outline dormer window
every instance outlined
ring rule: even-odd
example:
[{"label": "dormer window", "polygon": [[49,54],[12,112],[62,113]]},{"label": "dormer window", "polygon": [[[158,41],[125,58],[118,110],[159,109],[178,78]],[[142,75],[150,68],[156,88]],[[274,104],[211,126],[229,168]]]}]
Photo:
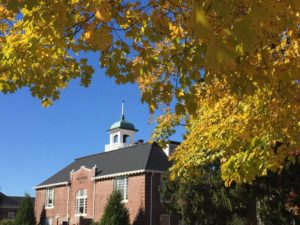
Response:
[{"label": "dormer window", "polygon": [[129,144],[130,142],[130,136],[128,135],[123,135],[123,143],[125,143]]},{"label": "dormer window", "polygon": [[115,135],[114,138],[113,142],[114,140],[114,143],[116,143],[118,142],[118,135]]}]

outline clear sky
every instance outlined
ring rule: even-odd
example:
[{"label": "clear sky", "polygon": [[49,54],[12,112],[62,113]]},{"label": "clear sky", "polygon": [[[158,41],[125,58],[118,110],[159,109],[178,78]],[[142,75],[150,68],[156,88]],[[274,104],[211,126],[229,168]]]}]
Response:
[{"label": "clear sky", "polygon": [[[134,124],[139,131],[136,136],[136,140],[140,139],[149,140],[154,126],[148,124],[149,113],[146,105],[141,103],[138,88],[134,85],[116,85],[113,79],[106,77],[104,70],[100,70],[97,57],[90,55],[89,59],[96,71],[90,88],[81,88],[78,81],[74,81],[62,92],[61,97],[54,105],[47,109],[43,108],[38,100],[32,97],[27,89],[22,89],[12,95],[5,95],[0,93],[0,191],[8,195],[22,195],[26,192],[33,196],[35,195],[34,187],[70,163],[76,158],[87,155],[102,152],[109,140],[107,130],[112,124],[120,118],[122,99],[125,99],[125,118]],[[177,134],[171,140],[181,141],[181,135]]]}]

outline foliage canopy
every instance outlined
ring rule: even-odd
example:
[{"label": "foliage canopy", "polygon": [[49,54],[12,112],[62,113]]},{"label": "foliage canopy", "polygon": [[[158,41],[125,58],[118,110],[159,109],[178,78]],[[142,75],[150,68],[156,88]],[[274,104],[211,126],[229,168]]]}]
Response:
[{"label": "foliage canopy", "polygon": [[185,180],[194,179],[202,174],[195,168],[218,159],[221,163],[222,177],[228,185],[233,181],[242,182],[251,182],[258,176],[266,175],[268,170],[279,172],[286,160],[295,161],[299,154],[299,113],[300,79],[299,46],[300,0],[223,0],[152,0],[144,1],[72,0],[68,1],[58,0],[3,0],[0,5],[0,92],[13,92],[23,87],[29,87],[33,96],[39,98],[46,107],[59,97],[60,91],[65,88],[71,79],[80,78],[83,86],[89,85],[93,71],[86,59],[80,56],[81,51],[91,51],[98,52],[100,65],[105,68],[108,76],[115,78],[117,83],[137,83],[141,91],[142,101],[148,103],[150,112],[163,108],[165,113],[157,118],[158,124],[153,139],[165,138],[174,132],[174,127],[183,124],[186,128],[185,140],[174,156],[173,178],[180,177]]}]

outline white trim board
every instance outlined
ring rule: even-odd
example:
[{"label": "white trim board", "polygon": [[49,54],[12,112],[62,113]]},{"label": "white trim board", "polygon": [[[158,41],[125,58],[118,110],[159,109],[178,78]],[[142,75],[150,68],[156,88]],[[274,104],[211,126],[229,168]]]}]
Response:
[{"label": "white trim board", "polygon": [[132,171],[117,173],[106,175],[94,177],[93,180],[99,180],[104,179],[111,178],[119,176],[123,176],[135,174],[148,173],[156,173],[161,174],[165,172],[166,171],[162,171],[148,170],[134,170],[136,171]]},{"label": "white trim board", "polygon": [[[98,180],[111,178],[119,176],[123,176],[136,174],[147,173],[154,173],[161,174],[165,172],[166,171],[150,170],[136,170],[134,171],[129,171],[125,172],[117,173],[106,175],[94,177],[93,176],[92,180]],[[56,183],[44,185],[33,187],[33,189],[40,189],[59,186],[69,185],[69,182],[59,182],[61,183]]]},{"label": "white trim board", "polygon": [[60,186],[69,185],[69,182],[59,182],[61,183],[56,183],[44,185],[33,187],[33,189],[41,189],[51,187]]}]

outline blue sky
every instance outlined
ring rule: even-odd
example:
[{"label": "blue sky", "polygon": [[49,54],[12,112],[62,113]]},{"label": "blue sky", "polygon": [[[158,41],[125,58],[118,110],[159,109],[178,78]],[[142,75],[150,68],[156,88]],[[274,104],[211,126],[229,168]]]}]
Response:
[{"label": "blue sky", "polygon": [[[26,192],[34,196],[35,192],[32,188],[73,161],[75,158],[91,154],[102,152],[109,140],[107,130],[111,124],[119,119],[121,114],[121,101],[125,98],[125,115],[127,120],[133,123],[139,131],[136,136],[136,140],[140,139],[149,140],[154,126],[148,124],[149,113],[146,105],[141,103],[138,88],[134,85],[116,85],[113,79],[106,77],[104,70],[99,70],[98,59],[91,54],[89,60],[96,70],[90,88],[84,88],[79,85],[79,81],[74,81],[62,92],[61,97],[54,105],[47,109],[42,107],[39,101],[31,96],[27,89],[22,89],[12,95],[5,95],[0,93],[0,185],[0,191],[8,195],[22,195]],[[172,140],[181,141],[181,134],[175,134]]]}]

